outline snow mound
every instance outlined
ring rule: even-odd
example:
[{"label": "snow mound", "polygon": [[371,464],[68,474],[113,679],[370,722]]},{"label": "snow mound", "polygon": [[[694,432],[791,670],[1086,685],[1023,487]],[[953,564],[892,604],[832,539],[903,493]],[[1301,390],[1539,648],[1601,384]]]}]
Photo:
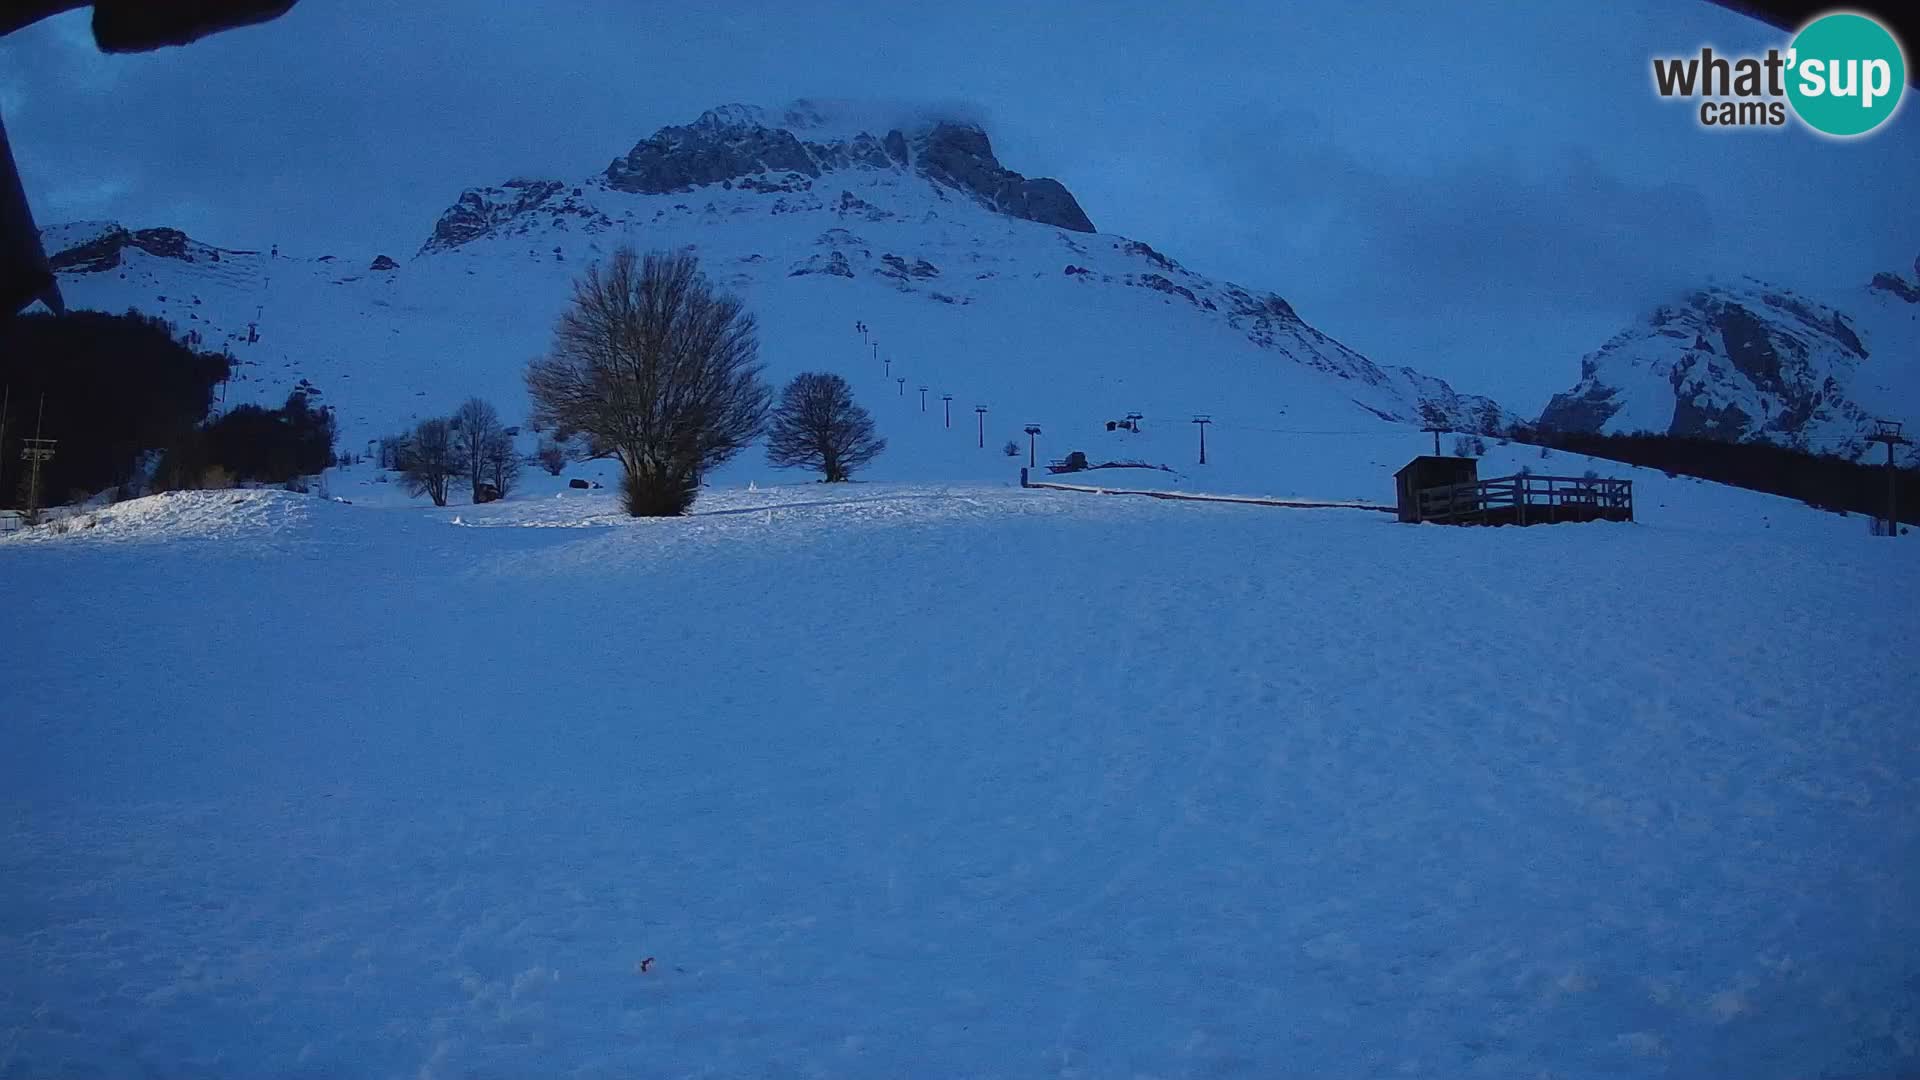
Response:
[{"label": "snow mound", "polygon": [[169,491],[56,520],[6,537],[16,543],[92,540],[131,542],[222,539],[278,535],[307,530],[315,506],[334,505],[311,496],[277,490]]}]

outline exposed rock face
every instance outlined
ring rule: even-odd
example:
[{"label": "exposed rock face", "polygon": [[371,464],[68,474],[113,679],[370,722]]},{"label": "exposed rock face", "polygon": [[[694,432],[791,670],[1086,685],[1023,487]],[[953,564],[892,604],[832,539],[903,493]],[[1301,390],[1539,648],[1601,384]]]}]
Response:
[{"label": "exposed rock face", "polygon": [[1160,268],[1169,271],[1177,271],[1181,269],[1180,265],[1143,242],[1137,241],[1128,241],[1122,249],[1129,254],[1141,256]]},{"label": "exposed rock face", "polygon": [[889,159],[895,163],[903,166],[909,164],[909,151],[907,142],[903,133],[898,129],[891,129],[886,135],[883,144]]},{"label": "exposed rock face", "polygon": [[1844,392],[1868,350],[1843,313],[1752,279],[1737,285],[1696,290],[1681,303],[1659,307],[1641,326],[1627,330],[1582,360],[1580,384],[1552,399],[1539,418],[1541,425],[1572,432],[1650,432],[1731,440],[1764,439],[1797,446],[1814,437],[1837,440],[1865,428],[1867,416]]},{"label": "exposed rock face", "polygon": [[581,190],[554,180],[515,179],[497,187],[467,189],[441,216],[421,251],[449,250],[486,234],[527,231],[541,215],[548,216],[555,225],[576,219],[585,231],[592,232],[611,224],[601,213],[578,200]]},{"label": "exposed rock face", "polygon": [[375,271],[390,271],[398,268],[398,263],[390,257],[384,254],[378,254],[370,265],[369,269]]},{"label": "exposed rock face", "polygon": [[612,161],[605,172],[608,185],[618,190],[650,194],[673,192],[765,172],[798,173],[817,180],[822,170],[812,154],[790,130],[762,126],[759,111],[743,106],[728,106],[706,112],[692,124],[666,127],[636,145],[623,157]]},{"label": "exposed rock face", "polygon": [[[1878,273],[1872,279],[1870,288],[1889,293],[1909,303],[1920,303],[1920,287],[1893,273]],[[1920,281],[1920,261],[1916,261],[1916,279]]]},{"label": "exposed rock face", "polygon": [[812,190],[812,181],[805,174],[791,172],[777,177],[767,177],[751,176],[739,180],[738,185],[741,189],[765,193],[798,193]]},{"label": "exposed rock face", "polygon": [[877,270],[880,275],[903,281],[910,279],[931,279],[940,275],[939,269],[925,259],[916,259],[911,263],[899,255],[888,253],[881,256],[882,267]]},{"label": "exposed rock face", "polygon": [[971,193],[988,207],[1009,215],[1078,232],[1095,232],[1094,226],[1065,187],[1053,179],[1028,179],[1002,166],[993,153],[986,132],[971,125],[944,122],[935,125],[921,141],[915,154],[919,170],[930,178]]},{"label": "exposed rock face", "polygon": [[97,272],[112,269],[121,264],[123,250],[128,247],[138,248],[151,255],[191,262],[201,259],[217,262],[221,259],[221,250],[195,242],[180,230],[162,227],[131,231],[114,224],[87,241],[50,254],[49,265],[56,272]]},{"label": "exposed rock face", "polygon": [[1054,179],[1029,179],[1000,165],[983,130],[969,124],[940,122],[913,140],[896,127],[880,139],[864,132],[839,140],[807,141],[790,128],[806,131],[822,123],[817,112],[789,109],[781,126],[769,125],[763,111],[749,106],[731,105],[708,111],[691,124],[665,127],[610,163],[604,174],[608,187],[647,195],[687,191],[706,184],[738,183],[762,191],[751,178],[764,174],[782,174],[816,180],[825,172],[850,168],[905,169],[910,163],[931,180],[965,192],[996,212],[1074,231],[1093,232],[1095,228],[1067,189]]},{"label": "exposed rock face", "polygon": [[1606,430],[1609,421],[1622,405],[1618,398],[1618,390],[1587,377],[1574,390],[1554,395],[1538,420],[1540,425],[1556,430],[1572,432],[1595,433]]},{"label": "exposed rock face", "polygon": [[823,274],[853,279],[854,273],[845,254],[838,250],[814,256],[794,264],[790,269],[789,276],[804,276],[812,274]]},{"label": "exposed rock face", "polygon": [[1211,300],[1201,301],[1193,291],[1183,286],[1175,284],[1162,275],[1150,273],[1139,275],[1138,285],[1162,292],[1183,297],[1190,303],[1211,309],[1215,306]]}]

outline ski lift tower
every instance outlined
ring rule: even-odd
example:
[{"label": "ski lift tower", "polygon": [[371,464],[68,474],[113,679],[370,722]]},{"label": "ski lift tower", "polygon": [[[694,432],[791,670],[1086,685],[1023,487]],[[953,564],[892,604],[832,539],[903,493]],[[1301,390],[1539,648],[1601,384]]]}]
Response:
[{"label": "ski lift tower", "polygon": [[1875,433],[1867,438],[1868,442],[1885,443],[1887,451],[1888,497],[1884,535],[1896,538],[1899,534],[1899,524],[1897,512],[1898,474],[1895,464],[1895,446],[1900,445],[1911,445],[1912,440],[1903,436],[1901,422],[1885,420],[1875,420]]}]

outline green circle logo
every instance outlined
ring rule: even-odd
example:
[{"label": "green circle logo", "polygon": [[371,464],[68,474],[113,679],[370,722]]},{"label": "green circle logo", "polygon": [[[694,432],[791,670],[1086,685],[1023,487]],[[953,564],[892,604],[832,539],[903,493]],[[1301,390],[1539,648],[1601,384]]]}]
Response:
[{"label": "green circle logo", "polygon": [[1806,25],[1791,42],[1788,55],[1789,81],[1786,93],[1795,112],[1807,125],[1827,135],[1845,137],[1861,135],[1881,125],[1895,112],[1906,84],[1906,71],[1902,49],[1889,31],[1868,16],[1843,12],[1823,16]]}]

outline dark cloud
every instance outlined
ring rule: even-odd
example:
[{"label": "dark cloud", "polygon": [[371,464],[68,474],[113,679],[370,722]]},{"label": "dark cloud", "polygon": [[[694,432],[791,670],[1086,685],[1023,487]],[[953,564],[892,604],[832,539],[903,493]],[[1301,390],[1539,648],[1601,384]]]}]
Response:
[{"label": "dark cloud", "polygon": [[875,114],[957,116],[982,121],[1012,168],[1065,181],[1101,228],[1149,240],[1198,270],[1281,292],[1327,330],[1386,362],[1414,364],[1531,409],[1572,379],[1574,362],[1665,290],[1713,271],[1747,270],[1805,284],[1863,280],[1876,268],[1909,266],[1920,247],[1920,213],[1910,195],[1920,113],[1904,108],[1889,132],[1843,144],[1791,132],[1707,133],[1649,89],[1650,55],[1766,48],[1778,33],[1708,4],[1629,2],[1584,11],[1545,1],[1466,0],[1425,10],[1397,4],[1341,5],[1058,3],[1039,16],[1029,2],[661,5],[605,0],[482,6],[459,0],[303,0],[284,19],[156,53],[105,58],[92,49],[84,14],[51,19],[0,41],[0,96],[30,195],[46,221],[109,216],[137,224],[173,224],[218,243],[364,251],[412,246],[462,188],[524,174],[575,177],[597,170],[656,128],[733,100],[778,107],[798,97],[857,99]]},{"label": "dark cloud", "polygon": [[1364,160],[1309,115],[1274,113],[1260,127],[1286,133],[1284,140],[1247,140],[1241,121],[1201,134],[1198,156],[1212,164],[1219,204],[1237,208],[1229,219],[1188,225],[1187,245],[1266,272],[1240,271],[1283,292],[1301,312],[1369,354],[1463,377],[1469,384],[1498,389],[1524,406],[1569,382],[1565,346],[1544,356],[1534,351],[1560,332],[1579,327],[1585,351],[1655,303],[1709,274],[1738,272],[1745,267],[1723,238],[1709,191],[1672,180],[1644,182],[1621,176],[1584,148],[1558,148],[1524,156],[1505,150],[1471,150],[1430,164]]}]

